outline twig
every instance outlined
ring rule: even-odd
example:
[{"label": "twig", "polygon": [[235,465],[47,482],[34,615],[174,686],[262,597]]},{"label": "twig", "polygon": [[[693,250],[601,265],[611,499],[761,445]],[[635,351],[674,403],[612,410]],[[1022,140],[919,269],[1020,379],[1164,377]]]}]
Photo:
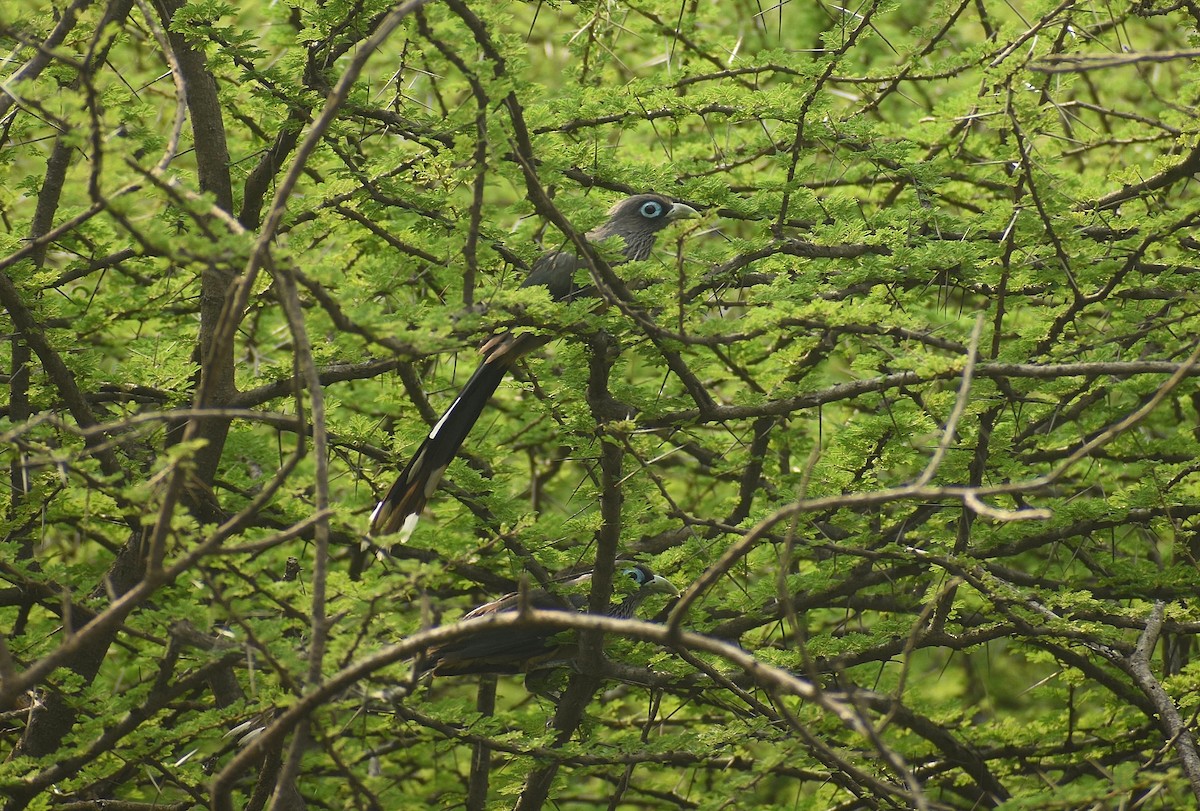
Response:
[{"label": "twig", "polygon": [[[326,613],[326,584],[330,550],[328,448],[323,392],[305,325],[295,278],[285,269],[276,268],[272,265],[273,276],[279,292],[278,297],[285,313],[294,344],[294,362],[296,366],[296,402],[298,415],[302,415],[305,389],[311,401],[313,450],[315,466],[315,507],[322,518],[314,523],[314,552],[311,584],[310,633],[307,684],[316,684],[320,681],[330,622]],[[305,721],[294,736],[276,780],[270,808],[279,809],[283,801],[296,793],[295,781],[309,737]],[[303,444],[304,439],[301,433],[298,441]]]},{"label": "twig", "polygon": [[1081,72],[1133,65],[1147,62],[1154,63],[1161,63],[1200,57],[1200,49],[1182,49],[1169,51],[1157,51],[1102,55],[1078,54],[1051,54],[1026,66],[1028,70],[1052,74]]},{"label": "twig", "polygon": [[1178,707],[1154,675],[1150,665],[1150,659],[1163,625],[1165,613],[1165,603],[1160,600],[1155,603],[1134,651],[1127,661],[1127,668],[1139,688],[1153,703],[1158,714],[1159,726],[1178,752],[1182,768],[1190,783],[1195,797],[1200,802],[1200,756],[1194,739],[1179,711]]},{"label": "twig", "polygon": [[939,444],[925,469],[915,482],[915,486],[923,486],[929,483],[940,466],[955,435],[958,423],[966,409],[974,371],[978,355],[978,351],[985,315],[981,312],[977,314],[967,350],[967,361],[962,373],[962,378],[954,407],[948,419]]}]

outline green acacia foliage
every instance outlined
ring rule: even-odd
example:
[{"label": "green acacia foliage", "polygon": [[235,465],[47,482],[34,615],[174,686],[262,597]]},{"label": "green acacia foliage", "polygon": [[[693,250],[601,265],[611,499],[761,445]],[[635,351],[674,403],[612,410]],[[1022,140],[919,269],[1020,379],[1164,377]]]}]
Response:
[{"label": "green acacia foliage", "polygon": [[[254,3],[0,0],[0,295],[4,311],[2,451],[9,474],[0,535],[0,793],[7,808],[776,808],[1177,808],[1200,797],[1197,715],[1198,373],[1198,7],[1159,0],[809,4],[695,0]],[[687,592],[682,604],[652,597],[642,613],[672,624],[610,625],[603,651],[585,634],[578,665],[547,674],[532,697],[519,677],[414,679],[410,657],[477,602],[566,570],[612,566],[616,555],[638,557]],[[347,573],[374,504],[475,366],[475,345],[502,327],[564,335],[520,363],[468,440],[409,543],[353,581]],[[704,215],[664,230],[652,260],[616,268],[630,290],[561,306],[517,285],[533,260],[597,224],[622,196],[652,190],[689,202]]]}]

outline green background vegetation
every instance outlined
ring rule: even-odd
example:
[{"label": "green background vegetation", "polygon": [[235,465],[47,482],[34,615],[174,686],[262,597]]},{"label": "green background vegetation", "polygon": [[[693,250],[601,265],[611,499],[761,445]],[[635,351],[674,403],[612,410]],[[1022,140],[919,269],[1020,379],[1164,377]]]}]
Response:
[{"label": "green background vegetation", "polygon": [[[1178,808],[1196,804],[1197,615],[1197,332],[1198,6],[1188,2],[755,3],[736,0],[523,3],[454,1],[396,10],[378,2],[0,2],[0,270],[3,457],[11,475],[0,519],[0,793],[7,808],[280,808]],[[554,676],[575,716],[507,676],[492,689],[469,676],[414,683],[404,644],[501,592],[619,555],[644,560],[694,598],[672,626],[738,646],[763,669],[683,640],[665,646],[609,634],[606,666]],[[356,582],[346,573],[375,503],[475,366],[475,345],[504,327],[563,335],[518,365],[465,445],[410,541]],[[516,290],[534,259],[600,222],[614,201],[653,189],[704,211],[662,233],[653,259],[616,269],[633,290],[627,300],[552,306],[543,292]],[[664,622],[672,605],[658,597],[642,613]]]}]

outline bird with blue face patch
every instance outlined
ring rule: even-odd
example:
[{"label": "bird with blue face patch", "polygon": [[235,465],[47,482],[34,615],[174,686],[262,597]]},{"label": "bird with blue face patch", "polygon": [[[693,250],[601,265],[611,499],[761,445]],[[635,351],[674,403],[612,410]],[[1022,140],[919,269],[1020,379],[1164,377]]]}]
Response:
[{"label": "bird with blue face patch", "polygon": [[[435,424],[372,514],[369,533],[374,538],[397,533],[402,544],[410,536],[426,503],[438,486],[441,478],[501,381],[518,358],[549,341],[549,337],[523,333],[505,333],[491,338],[480,348],[483,360],[447,410]],[[586,233],[589,242],[599,243],[612,238],[620,239],[624,260],[639,261],[649,257],[659,231],[674,221],[699,216],[692,207],[656,194],[644,194],[627,198],[614,206],[603,223]],[[550,252],[537,260],[522,287],[544,287],[554,301],[568,301],[583,294],[588,288],[575,282],[575,273],[587,264],[573,252]]]},{"label": "bird with blue face patch", "polygon": [[[527,673],[564,664],[574,658],[575,646],[569,642],[562,642],[560,633],[546,628],[505,628],[484,629],[455,640],[430,651],[421,665],[424,670],[432,670],[434,676]],[[617,579],[628,578],[628,590],[623,600],[610,604],[607,616],[620,619],[630,619],[646,599],[656,594],[676,596],[679,590],[668,580],[655,574],[645,564],[626,564],[617,570]],[[587,572],[557,583],[553,592],[546,589],[532,589],[524,598],[530,607],[543,610],[582,611],[587,605],[587,590],[593,573]],[[511,593],[476,608],[464,615],[463,620],[518,610],[522,596],[518,593]]]}]

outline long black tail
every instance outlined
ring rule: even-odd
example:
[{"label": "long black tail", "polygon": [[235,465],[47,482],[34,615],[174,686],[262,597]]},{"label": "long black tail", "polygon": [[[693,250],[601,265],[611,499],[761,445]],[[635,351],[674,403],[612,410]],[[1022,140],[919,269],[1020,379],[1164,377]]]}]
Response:
[{"label": "long black tail", "polygon": [[426,503],[438,486],[442,476],[476,422],[508,370],[507,358],[490,356],[476,370],[447,410],[434,426],[372,515],[369,532],[372,538],[399,532],[398,542],[404,543],[411,534]]},{"label": "long black tail", "polygon": [[[436,423],[372,514],[369,530],[370,539],[398,533],[397,543],[404,543],[410,537],[428,500],[437,488],[443,475],[507,372],[511,358],[499,353],[487,357],[475,371],[447,410]],[[372,553],[383,553],[369,541],[351,555],[350,573],[351,579],[358,579]]]},{"label": "long black tail", "polygon": [[412,533],[427,502],[439,485],[442,476],[515,360],[533,349],[546,343],[548,338],[530,333],[517,334],[504,333],[491,337],[480,349],[484,359],[447,410],[434,426],[371,516],[369,538],[357,554],[351,555],[350,576],[356,580],[364,568],[367,549],[374,548],[370,540],[398,532],[397,543],[405,543]]}]

